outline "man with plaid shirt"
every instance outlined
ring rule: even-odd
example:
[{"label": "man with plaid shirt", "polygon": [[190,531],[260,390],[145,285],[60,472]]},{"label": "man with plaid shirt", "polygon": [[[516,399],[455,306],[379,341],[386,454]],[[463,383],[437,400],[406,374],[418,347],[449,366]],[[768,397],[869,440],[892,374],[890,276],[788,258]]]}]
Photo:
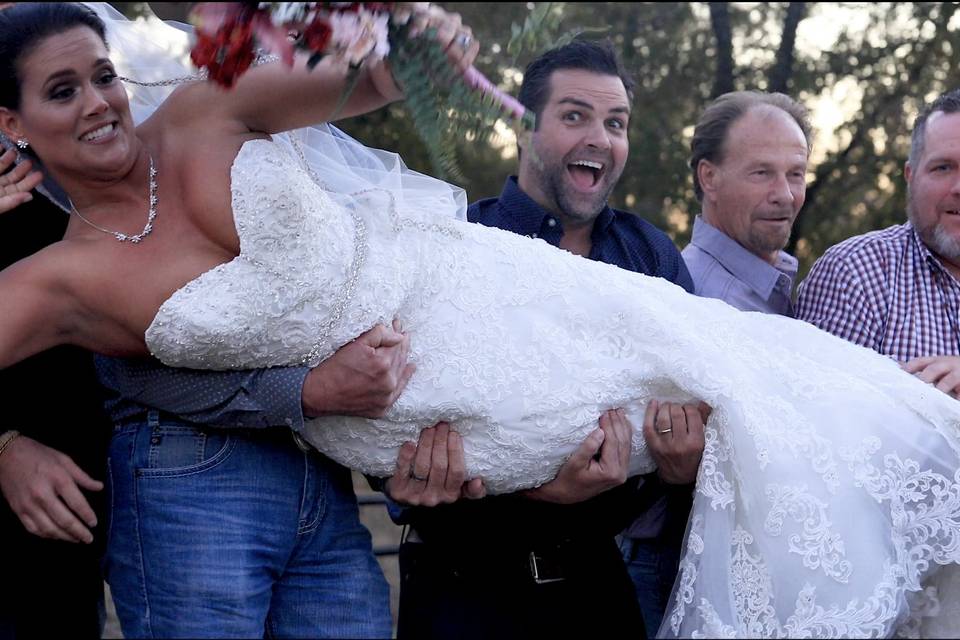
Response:
[{"label": "man with plaid shirt", "polygon": [[910,156],[904,170],[908,185],[908,222],[846,240],[831,248],[819,259],[800,287],[796,316],[845,339],[899,360],[906,370],[956,397],[960,394],[960,216],[960,89],[941,95],[917,117],[912,137]]}]

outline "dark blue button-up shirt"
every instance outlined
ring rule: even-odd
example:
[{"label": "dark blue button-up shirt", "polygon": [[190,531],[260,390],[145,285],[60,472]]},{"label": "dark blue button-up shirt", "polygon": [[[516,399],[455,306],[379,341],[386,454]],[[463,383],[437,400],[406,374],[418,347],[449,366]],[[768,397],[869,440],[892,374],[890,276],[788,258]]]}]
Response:
[{"label": "dark blue button-up shirt", "polygon": [[[693,281],[677,248],[666,234],[638,216],[605,206],[595,221],[591,237],[592,245],[589,258],[648,275],[663,277],[692,293],[694,289]],[[557,247],[563,234],[562,224],[554,215],[544,209],[520,189],[514,175],[507,179],[500,197],[480,200],[469,206],[467,216],[470,221],[541,239]]]}]

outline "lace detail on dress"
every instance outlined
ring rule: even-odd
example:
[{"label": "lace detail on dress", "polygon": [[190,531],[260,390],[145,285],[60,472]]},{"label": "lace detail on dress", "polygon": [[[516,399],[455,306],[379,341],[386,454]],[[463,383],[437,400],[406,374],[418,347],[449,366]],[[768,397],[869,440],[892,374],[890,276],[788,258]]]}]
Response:
[{"label": "lace detail on dress", "polygon": [[803,524],[803,533],[789,536],[789,552],[802,555],[804,566],[811,569],[822,568],[826,575],[841,583],[846,583],[853,568],[849,561],[844,560],[844,543],[838,534],[834,533],[827,512],[828,505],[809,493],[806,486],[790,487],[773,484],[767,486],[766,493],[773,505],[766,519],[765,530],[772,535],[779,536],[782,531],[785,517],[790,516],[795,521]]},{"label": "lace detail on dress", "polygon": [[867,452],[875,453],[883,447],[878,438],[869,438],[861,449],[848,458],[857,483],[879,502],[889,502],[898,560],[906,569],[903,578],[910,591],[921,590],[920,577],[928,570],[931,561],[941,565],[960,562],[960,470],[955,471],[952,479],[921,468],[916,460],[902,460],[895,453],[883,456],[883,470],[877,468],[867,460]]},{"label": "lace detail on dress", "polygon": [[735,496],[732,483],[725,476],[722,470],[723,466],[731,463],[731,448],[721,434],[721,429],[717,427],[720,418],[710,420],[704,434],[705,438],[705,447],[698,475],[697,490],[710,499],[710,506],[714,509],[722,509],[733,503]]},{"label": "lace detail on dress", "polygon": [[689,530],[687,535],[686,554],[679,564],[679,568],[675,598],[675,602],[670,616],[667,621],[674,633],[677,633],[684,616],[685,608],[693,603],[695,591],[694,587],[697,577],[697,566],[693,558],[702,554],[704,549],[703,532],[703,524],[704,520],[701,515],[693,515],[690,521]]}]

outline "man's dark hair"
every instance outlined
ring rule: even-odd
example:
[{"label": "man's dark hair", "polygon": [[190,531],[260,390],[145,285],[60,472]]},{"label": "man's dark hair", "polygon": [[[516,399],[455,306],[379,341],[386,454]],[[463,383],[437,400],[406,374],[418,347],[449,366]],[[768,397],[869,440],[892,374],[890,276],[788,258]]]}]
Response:
[{"label": "man's dark hair", "polygon": [[918,168],[917,164],[924,152],[925,146],[926,125],[931,115],[937,112],[948,114],[960,112],[960,89],[955,89],[940,95],[934,102],[924,108],[915,120],[911,138],[911,147],[908,161],[914,169]]},{"label": "man's dark hair", "polygon": [[11,7],[0,10],[0,106],[16,110],[20,108],[22,79],[19,72],[22,59],[46,38],[80,26],[86,26],[93,30],[106,45],[106,40],[104,23],[92,10],[78,3],[19,3]]},{"label": "man's dark hair", "polygon": [[559,70],[582,70],[607,75],[619,77],[625,87],[628,98],[632,101],[635,83],[618,58],[612,43],[608,40],[600,42],[584,40],[575,40],[569,44],[549,50],[530,63],[525,70],[518,100],[539,118],[549,98],[550,86],[549,82],[552,72]]},{"label": "man's dark hair", "polygon": [[723,161],[724,146],[729,130],[735,122],[753,108],[763,105],[774,107],[786,112],[799,126],[805,138],[809,151],[811,144],[811,126],[806,108],[788,96],[780,93],[767,93],[755,91],[738,91],[722,95],[709,104],[701,116],[695,128],[691,145],[691,154],[689,165],[693,172],[695,194],[698,201],[702,201],[703,193],[697,173],[697,168],[701,160],[706,160],[717,165]]}]

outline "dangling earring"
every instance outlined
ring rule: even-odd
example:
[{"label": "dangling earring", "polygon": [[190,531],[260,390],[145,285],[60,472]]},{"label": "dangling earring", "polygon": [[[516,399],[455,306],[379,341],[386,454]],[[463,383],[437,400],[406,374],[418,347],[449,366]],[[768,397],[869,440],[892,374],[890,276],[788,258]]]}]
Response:
[{"label": "dangling earring", "polygon": [[18,139],[16,143],[17,147],[22,150],[26,150],[29,145],[28,141],[27,141],[23,139]]}]

